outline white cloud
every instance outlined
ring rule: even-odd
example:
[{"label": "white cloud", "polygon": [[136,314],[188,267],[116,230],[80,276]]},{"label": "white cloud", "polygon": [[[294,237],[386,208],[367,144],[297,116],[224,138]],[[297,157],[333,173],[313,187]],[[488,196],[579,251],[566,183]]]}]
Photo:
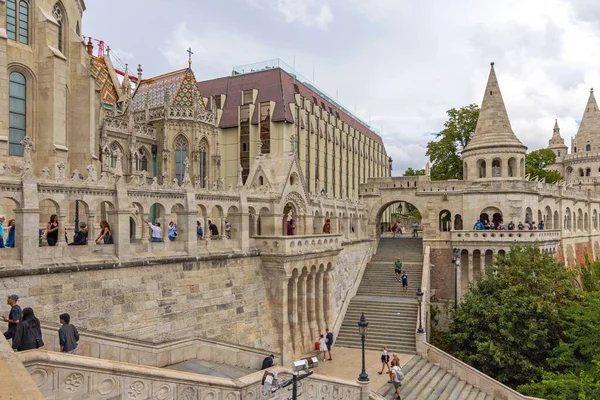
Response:
[{"label": "white cloud", "polygon": [[333,21],[333,13],[328,3],[318,0],[246,0],[253,6],[270,9],[277,12],[281,16],[289,23],[299,23],[308,27],[315,26],[322,29],[327,28]]}]

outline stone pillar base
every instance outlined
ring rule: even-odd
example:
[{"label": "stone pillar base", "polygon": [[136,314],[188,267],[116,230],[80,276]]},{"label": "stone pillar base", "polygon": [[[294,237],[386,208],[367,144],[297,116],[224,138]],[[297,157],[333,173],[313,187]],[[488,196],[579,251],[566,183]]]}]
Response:
[{"label": "stone pillar base", "polygon": [[371,389],[371,384],[370,380],[364,382],[357,380],[357,383],[360,385],[361,389],[360,400],[369,400]]}]

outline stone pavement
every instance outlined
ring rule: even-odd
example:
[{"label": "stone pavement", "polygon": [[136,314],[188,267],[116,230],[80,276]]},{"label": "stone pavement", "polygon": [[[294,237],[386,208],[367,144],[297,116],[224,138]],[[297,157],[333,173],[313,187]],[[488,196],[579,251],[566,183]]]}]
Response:
[{"label": "stone pavement", "polygon": [[[314,373],[322,375],[336,377],[352,381],[356,381],[362,369],[362,362],[361,349],[337,347],[335,345],[332,353],[333,361],[319,361],[319,366],[314,369]],[[366,370],[371,382],[371,390],[376,391],[386,384],[387,386],[388,376],[385,370],[383,375],[377,375],[381,368],[381,351],[365,350],[365,356]],[[398,354],[401,366],[403,366],[415,356],[412,354]],[[303,356],[305,357],[314,356],[316,352]]]}]

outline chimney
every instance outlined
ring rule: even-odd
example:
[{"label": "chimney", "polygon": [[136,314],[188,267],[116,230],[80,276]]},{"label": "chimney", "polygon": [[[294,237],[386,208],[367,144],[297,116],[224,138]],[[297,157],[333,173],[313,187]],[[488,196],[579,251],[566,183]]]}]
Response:
[{"label": "chimney", "polygon": [[90,56],[93,55],[93,49],[92,38],[90,37],[88,37],[88,41],[86,45],[87,48],[87,52]]}]

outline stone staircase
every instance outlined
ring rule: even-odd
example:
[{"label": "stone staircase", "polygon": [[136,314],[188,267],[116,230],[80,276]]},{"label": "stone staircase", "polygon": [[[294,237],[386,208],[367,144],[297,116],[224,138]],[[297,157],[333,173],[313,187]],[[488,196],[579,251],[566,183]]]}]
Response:
[{"label": "stone staircase", "polygon": [[[492,400],[495,398],[490,394],[484,392],[460,379],[449,372],[425,360],[418,356],[415,356],[405,365],[402,368],[405,378],[401,392],[402,400]],[[376,392],[387,399],[395,399],[394,389],[392,384],[386,384]]]},{"label": "stone staircase", "polygon": [[[365,348],[372,350],[382,350],[383,346],[387,345],[390,352],[414,354],[416,352],[415,331],[418,313],[418,307],[416,299],[416,293],[421,282],[422,268],[422,239],[408,238],[381,238],[379,244],[377,253],[367,265],[356,295],[350,302],[340,330],[335,341],[336,346],[355,348],[359,348],[361,343],[357,324],[363,311],[369,324]],[[405,293],[402,289],[401,282],[396,281],[394,271],[394,262],[399,257],[403,262],[403,269],[407,271],[409,286]]]}]

